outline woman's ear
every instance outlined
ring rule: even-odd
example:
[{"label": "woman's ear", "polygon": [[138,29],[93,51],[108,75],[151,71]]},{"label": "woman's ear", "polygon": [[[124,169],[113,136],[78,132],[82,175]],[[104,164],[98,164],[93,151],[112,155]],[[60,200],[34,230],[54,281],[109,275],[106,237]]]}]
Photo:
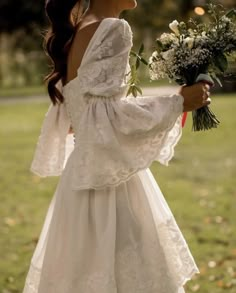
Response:
[{"label": "woman's ear", "polygon": [[74,26],[75,26],[79,23],[80,19],[84,12],[84,8],[83,1],[78,1],[72,10],[71,15],[71,20]]}]

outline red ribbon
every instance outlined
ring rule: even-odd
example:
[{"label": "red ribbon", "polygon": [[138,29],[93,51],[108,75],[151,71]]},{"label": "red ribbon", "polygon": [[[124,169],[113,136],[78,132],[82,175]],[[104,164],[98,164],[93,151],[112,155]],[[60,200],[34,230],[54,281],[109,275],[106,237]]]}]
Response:
[{"label": "red ribbon", "polygon": [[187,119],[187,114],[189,113],[185,112],[184,111],[182,118],[182,129],[184,127]]}]

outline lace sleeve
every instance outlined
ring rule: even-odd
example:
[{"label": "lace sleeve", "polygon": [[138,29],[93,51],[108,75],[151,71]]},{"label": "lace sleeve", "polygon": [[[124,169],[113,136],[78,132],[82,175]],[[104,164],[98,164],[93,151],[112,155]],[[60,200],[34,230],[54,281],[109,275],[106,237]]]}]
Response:
[{"label": "lace sleeve", "polygon": [[43,123],[41,128],[41,132],[38,140],[30,170],[35,174],[41,177],[52,176],[59,176],[64,168],[68,157],[73,149],[74,145],[73,140],[73,136],[68,134],[68,132],[70,125],[70,121],[67,115],[67,112],[64,104],[56,105],[51,104],[48,109],[47,113],[45,115]]},{"label": "lace sleeve", "polygon": [[166,166],[174,154],[174,148],[181,136],[181,120],[183,108],[183,100],[182,96],[176,95],[163,97],[154,97],[124,98],[119,99],[113,98],[104,98],[104,96],[90,96],[87,101],[87,105],[80,122],[78,133],[79,133],[72,159],[74,166],[74,171],[72,180],[73,188],[74,190],[90,188],[98,189],[115,185],[127,180],[138,171],[149,167],[155,159]]}]

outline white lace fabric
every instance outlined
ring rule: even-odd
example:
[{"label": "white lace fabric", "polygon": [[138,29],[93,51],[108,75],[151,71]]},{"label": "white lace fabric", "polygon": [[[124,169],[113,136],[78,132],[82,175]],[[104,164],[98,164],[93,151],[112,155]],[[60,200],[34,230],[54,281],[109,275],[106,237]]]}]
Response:
[{"label": "white lace fabric", "polygon": [[54,106],[51,104],[45,116],[36,148],[33,160],[30,168],[32,172],[41,177],[52,176],[60,176],[65,166],[65,163],[68,156],[66,156],[66,150],[72,147],[73,143],[72,142],[71,137],[68,133],[70,125],[70,122],[65,105],[66,104],[62,104]]},{"label": "white lace fabric", "polygon": [[[61,175],[65,165],[73,168],[72,188],[75,190],[91,188],[98,189],[119,184],[127,180],[139,170],[149,167],[155,159],[166,166],[174,154],[174,148],[181,136],[181,122],[183,107],[183,97],[179,95],[146,97],[126,97],[127,87],[127,79],[130,68],[129,63],[129,55],[132,45],[132,32],[128,23],[122,19],[107,18],[103,20],[90,43],[80,67],[76,78],[70,82],[62,89],[65,99],[65,105],[56,106],[55,110],[50,109],[44,123],[31,170],[41,176]],[[71,123],[75,132],[75,147],[69,155],[69,161],[65,153],[67,142],[67,135],[70,123]]]},{"label": "white lace fabric", "polygon": [[[126,246],[123,250],[116,253],[115,273],[112,268],[106,271],[96,271],[86,274],[82,270],[74,272],[77,273],[68,280],[66,276],[58,276],[59,281],[54,281],[46,274],[42,274],[42,270],[31,263],[24,289],[24,293],[38,293],[40,282],[43,282],[48,291],[52,293],[72,293],[75,288],[82,292],[95,293],[99,292],[106,293],[117,293],[118,287],[121,292],[138,293],[152,293],[161,292],[184,293],[183,285],[192,278],[193,274],[200,273],[189,253],[189,249],[185,241],[182,237],[174,218],[169,218],[167,222],[160,225],[158,229],[158,233],[161,244],[168,262],[171,266],[167,268],[165,263],[161,261],[158,265],[155,257],[153,257],[153,263],[151,258],[144,260],[140,257],[140,252],[144,249],[148,250],[150,255],[156,256],[157,252],[157,248],[159,244],[155,241],[150,243],[143,248],[141,243],[133,243],[132,245]],[[156,279],[152,278],[156,274]]]}]

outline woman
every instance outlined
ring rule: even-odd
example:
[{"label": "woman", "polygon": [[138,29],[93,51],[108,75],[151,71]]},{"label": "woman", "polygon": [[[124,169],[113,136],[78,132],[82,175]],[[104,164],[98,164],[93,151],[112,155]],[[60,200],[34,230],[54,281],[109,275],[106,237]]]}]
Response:
[{"label": "woman", "polygon": [[190,87],[182,87],[176,95],[161,97],[125,97],[128,87],[126,82],[129,75],[129,55],[132,44],[132,32],[128,23],[118,17],[122,11],[135,8],[137,4],[134,0],[92,0],[77,22],[70,17],[83,10],[78,0],[49,0],[46,5],[46,10],[52,26],[46,40],[46,49],[54,64],[53,72],[47,77],[49,94],[52,101],[43,123],[31,170],[40,176],[61,176],[49,208],[41,234],[31,262],[23,293],[180,293],[184,292],[184,285],[194,274],[199,272],[187,245],[163,196],[148,167],[155,160],[167,165],[174,153],[174,148],[181,136],[181,120],[183,111],[190,111],[209,104],[209,87],[202,82]]}]

